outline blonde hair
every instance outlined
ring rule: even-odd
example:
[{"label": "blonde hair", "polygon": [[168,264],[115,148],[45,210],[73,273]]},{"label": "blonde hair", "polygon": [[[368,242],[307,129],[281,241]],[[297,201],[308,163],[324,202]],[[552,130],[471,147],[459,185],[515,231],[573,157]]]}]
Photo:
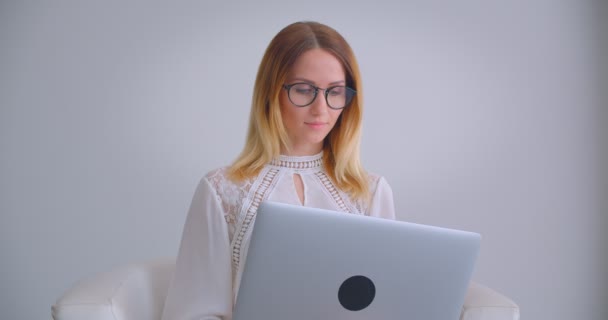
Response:
[{"label": "blonde hair", "polygon": [[343,64],[346,85],[358,91],[351,102],[343,111],[333,128],[325,139],[323,145],[323,163],[329,177],[339,188],[354,198],[368,200],[369,194],[367,175],[360,162],[360,140],[362,120],[362,92],[359,69],[351,48],[342,36],[331,27],[315,22],[296,22],[284,28],[273,38],[265,52],[259,67],[254,88],[248,131],[244,149],[229,169],[229,177],[237,181],[255,177],[265,165],[280,155],[281,146],[289,147],[289,139],[282,120],[279,101],[279,96],[288,73],[293,64],[300,55],[308,50],[318,48],[323,49],[335,56]]}]

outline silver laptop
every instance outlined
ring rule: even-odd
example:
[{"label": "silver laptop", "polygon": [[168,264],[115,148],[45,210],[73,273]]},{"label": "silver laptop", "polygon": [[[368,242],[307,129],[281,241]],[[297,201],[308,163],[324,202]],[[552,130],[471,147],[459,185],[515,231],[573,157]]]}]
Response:
[{"label": "silver laptop", "polygon": [[358,320],[404,319],[427,320],[458,320],[480,246],[480,235],[475,233],[304,207],[264,201],[259,207],[252,235],[245,267],[234,311],[234,320],[282,320],[341,319]]}]

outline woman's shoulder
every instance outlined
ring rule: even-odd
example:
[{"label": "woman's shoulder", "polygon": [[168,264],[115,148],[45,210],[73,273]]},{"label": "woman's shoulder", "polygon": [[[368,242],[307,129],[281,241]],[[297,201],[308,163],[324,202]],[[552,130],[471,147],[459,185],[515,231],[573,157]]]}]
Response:
[{"label": "woman's shoulder", "polygon": [[391,187],[384,176],[372,173],[368,173],[370,197],[367,202],[364,213],[367,215],[395,220],[395,211],[393,197],[393,192]]},{"label": "woman's shoulder", "polygon": [[251,185],[251,180],[236,181],[230,177],[230,166],[224,166],[211,170],[206,173],[202,179],[206,180],[215,192],[220,201],[226,205],[234,205],[241,199],[245,197]]},{"label": "woman's shoulder", "polygon": [[217,192],[221,194],[221,191],[227,188],[235,187],[239,184],[230,178],[230,166],[222,166],[209,171],[204,175],[202,179],[207,181],[213,189]]},{"label": "woman's shoulder", "polygon": [[228,175],[229,167],[230,166],[222,166],[224,167],[219,167],[211,170],[206,173],[203,177],[203,179],[205,179],[214,186],[214,182],[222,182],[228,180],[230,180]]},{"label": "woman's shoulder", "polygon": [[374,195],[378,189],[379,186],[384,187],[390,187],[384,176],[378,174],[373,172],[368,172],[367,174],[369,191],[371,195]]},{"label": "woman's shoulder", "polygon": [[369,198],[359,198],[353,201],[358,211],[362,213],[368,214],[370,209],[371,201],[378,196],[378,193],[382,193],[391,188],[390,187],[383,176],[373,172],[367,172],[368,192]]}]

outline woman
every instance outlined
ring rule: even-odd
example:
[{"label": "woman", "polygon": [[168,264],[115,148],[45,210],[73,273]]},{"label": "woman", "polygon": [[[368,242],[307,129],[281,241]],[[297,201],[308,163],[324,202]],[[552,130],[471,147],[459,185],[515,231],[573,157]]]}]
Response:
[{"label": "woman", "polygon": [[255,85],[247,139],[244,149],[232,165],[209,172],[200,182],[193,199],[185,225],[174,276],[165,305],[163,320],[192,319],[230,319],[238,291],[256,211],[261,201],[266,200],[394,219],[394,208],[391,188],[384,178],[364,172],[359,159],[359,150],[362,115],[361,85],[358,67],[351,49],[343,37],[330,27],[314,22],[299,22],[287,26],[277,34],[268,46],[259,68]]}]

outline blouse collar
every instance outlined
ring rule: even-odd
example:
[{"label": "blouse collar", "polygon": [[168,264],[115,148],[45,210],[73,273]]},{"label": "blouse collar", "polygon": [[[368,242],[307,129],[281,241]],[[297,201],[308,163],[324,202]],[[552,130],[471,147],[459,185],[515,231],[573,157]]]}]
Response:
[{"label": "blouse collar", "polygon": [[281,155],[270,162],[271,165],[285,168],[296,169],[312,169],[321,168],[323,161],[323,151],[315,155],[307,156],[291,156]]}]

